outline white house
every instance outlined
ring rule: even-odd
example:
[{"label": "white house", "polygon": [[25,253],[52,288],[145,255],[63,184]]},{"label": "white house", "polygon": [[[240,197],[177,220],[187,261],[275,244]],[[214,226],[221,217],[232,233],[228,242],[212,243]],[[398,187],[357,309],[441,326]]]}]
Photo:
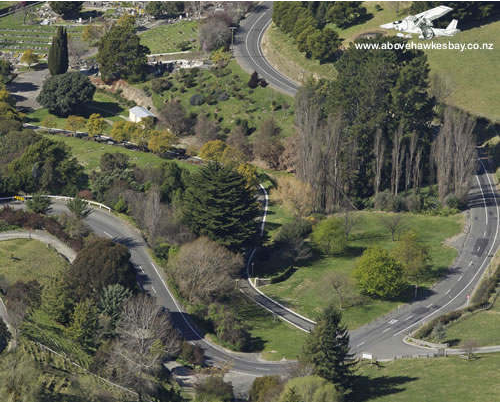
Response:
[{"label": "white house", "polygon": [[150,117],[156,118],[156,116],[148,110],[145,108],[141,106],[135,106],[129,110],[129,120],[133,122],[137,123],[141,121],[145,118]]}]

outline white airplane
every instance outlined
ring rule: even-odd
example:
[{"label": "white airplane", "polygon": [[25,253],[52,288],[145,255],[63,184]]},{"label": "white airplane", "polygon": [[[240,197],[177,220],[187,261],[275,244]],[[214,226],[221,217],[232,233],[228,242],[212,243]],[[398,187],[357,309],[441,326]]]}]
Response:
[{"label": "white airplane", "polygon": [[379,26],[385,29],[393,29],[407,33],[408,35],[398,33],[397,36],[411,38],[411,34],[419,34],[419,39],[432,39],[433,37],[448,36],[452,36],[461,31],[456,28],[458,20],[454,19],[445,29],[437,28],[433,28],[433,25],[432,21],[441,17],[454,9],[446,6],[439,6],[413,16],[408,16],[402,20],[396,21]]}]

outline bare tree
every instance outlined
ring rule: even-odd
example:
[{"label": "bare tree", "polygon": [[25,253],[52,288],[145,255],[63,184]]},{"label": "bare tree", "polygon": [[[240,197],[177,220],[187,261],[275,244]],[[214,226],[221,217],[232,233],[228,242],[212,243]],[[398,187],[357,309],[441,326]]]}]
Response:
[{"label": "bare tree", "polygon": [[169,263],[172,269],[173,276],[182,295],[191,302],[211,303],[222,296],[230,292],[234,287],[234,283],[233,279],[243,266],[243,260],[241,255],[233,253],[222,246],[212,241],[205,237],[201,237],[191,243],[183,245],[173,260]]},{"label": "bare tree", "polygon": [[144,221],[148,234],[150,244],[154,244],[156,238],[158,226],[158,222],[160,221],[162,209],[160,203],[160,194],[158,186],[154,186],[148,191],[147,195],[144,212]]},{"label": "bare tree", "polygon": [[76,65],[80,63],[83,57],[89,50],[88,45],[78,37],[71,35],[68,39],[68,50],[69,60],[71,65]]},{"label": "bare tree", "polygon": [[464,112],[452,107],[448,107],[445,111],[443,124],[439,133],[432,146],[432,154],[436,169],[439,194],[442,203],[448,194],[454,192],[458,199],[463,199],[469,190],[471,177],[474,171],[476,154],[474,138],[473,134],[476,122],[475,119]]},{"label": "bare tree", "polygon": [[350,240],[349,239],[349,236],[355,226],[356,227],[359,223],[359,217],[353,214],[348,207],[345,207],[343,213],[343,222],[344,230],[346,241]]},{"label": "bare tree", "polygon": [[374,191],[376,195],[379,191],[381,182],[383,166],[385,158],[385,139],[383,136],[381,129],[377,129],[375,137],[374,149],[375,163]]},{"label": "bare tree", "polygon": [[[410,140],[407,146],[406,162],[405,175],[405,190],[409,189],[411,185],[411,181],[414,176],[415,164],[414,166],[416,156],[418,140],[417,132],[413,132],[410,137]],[[415,183],[412,184],[415,186]]]},{"label": "bare tree", "polygon": [[219,129],[216,123],[208,119],[204,114],[200,114],[197,119],[194,129],[197,141],[199,146],[203,146],[206,142],[216,140],[218,137],[218,133]]},{"label": "bare tree", "polygon": [[419,147],[418,151],[416,152],[415,161],[413,168],[413,180],[412,178],[414,189],[418,190],[420,186],[421,176],[421,169],[422,151],[423,151],[422,147]]},{"label": "bare tree", "polygon": [[181,344],[179,336],[171,323],[168,311],[165,312],[161,306],[157,305],[156,300],[143,294],[130,299],[123,307],[122,312],[116,328],[117,338],[113,345],[110,358],[110,367],[121,382],[133,387],[142,395],[146,394],[156,386],[147,378],[151,375],[155,376],[161,371],[161,363],[166,357],[174,355],[178,352]]},{"label": "bare tree", "polygon": [[313,210],[313,192],[311,186],[291,176],[285,176],[277,178],[278,185],[276,189],[272,190],[271,195],[271,199],[276,202],[281,203],[284,207],[295,215],[301,217],[309,216]]},{"label": "bare tree", "polygon": [[402,214],[385,214],[380,217],[380,221],[381,225],[387,229],[391,234],[392,241],[395,241],[397,235],[401,233],[405,227],[405,221]]},{"label": "bare tree", "polygon": [[356,292],[354,284],[352,280],[348,275],[338,272],[330,272],[326,277],[324,281],[326,287],[328,292],[334,291],[336,298],[339,310],[342,310],[355,304],[360,301],[361,298],[358,292]]},{"label": "bare tree", "polygon": [[394,196],[398,194],[399,187],[399,183],[402,171],[402,165],[404,157],[404,154],[402,150],[403,136],[404,138],[403,130],[403,126],[402,123],[394,133],[393,137],[392,152],[392,162],[391,185],[391,190]]},{"label": "bare tree", "polygon": [[443,103],[453,92],[455,86],[452,81],[451,77],[447,74],[441,75],[443,74],[435,73],[431,75],[430,84],[430,89],[431,95],[435,97],[439,101]]},{"label": "bare tree", "polygon": [[296,124],[298,133],[297,144],[297,155],[296,164],[298,177],[311,185],[314,192],[314,210],[326,212],[333,212],[341,203],[345,199],[354,207],[346,195],[349,189],[350,181],[349,173],[356,169],[351,166],[353,155],[356,151],[356,143],[352,140],[345,137],[344,124],[340,113],[329,116],[326,123],[320,120],[320,108],[314,99],[311,89],[306,88],[299,92],[296,99]]}]

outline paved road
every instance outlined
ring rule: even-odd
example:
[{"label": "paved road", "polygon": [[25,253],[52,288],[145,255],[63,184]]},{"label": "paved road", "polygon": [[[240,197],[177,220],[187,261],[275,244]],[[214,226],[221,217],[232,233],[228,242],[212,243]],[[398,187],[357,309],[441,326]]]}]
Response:
[{"label": "paved road", "polygon": [[7,88],[16,101],[17,102],[17,106],[27,111],[32,111],[41,107],[36,100],[36,98],[41,90],[44,80],[48,77],[49,73],[48,69],[36,70],[34,68],[30,71],[27,71],[19,74],[12,82],[7,85]]},{"label": "paved road", "polygon": [[256,6],[255,10],[251,13],[241,22],[241,26],[234,38],[234,54],[236,59],[243,69],[250,73],[257,71],[260,77],[265,79],[272,87],[288,95],[294,96],[299,86],[293,81],[279,72],[268,62],[264,56],[260,45],[264,32],[272,20],[272,2],[265,2]]},{"label": "paved road", "polygon": [[[474,184],[469,195],[470,219],[470,227],[457,257],[447,276],[419,299],[394,311],[389,314],[350,333],[352,351],[358,355],[368,353],[379,359],[391,359],[397,356],[429,354],[429,350],[405,344],[403,339],[409,332],[425,322],[435,317],[464,306],[467,302],[467,295],[470,295],[484,272],[500,244],[499,227],[499,209],[493,181],[485,170],[489,162],[484,156],[480,156],[477,175],[473,177]],[[257,303],[295,326],[305,331],[309,331],[315,326],[312,322],[270,299],[247,284],[242,290]]]},{"label": "paved road", "polygon": [[[134,228],[114,215],[99,209],[93,209],[92,213],[84,220],[94,232],[103,237],[107,237],[127,246],[131,253],[131,260],[137,270],[137,278],[140,285],[153,296],[157,298],[159,304],[167,308],[170,312],[176,328],[181,332],[185,339],[201,346],[205,352],[208,364],[222,365],[227,362],[231,363],[232,372],[254,375],[281,374],[290,368],[291,362],[268,362],[260,361],[258,354],[235,353],[223,349],[204,340],[201,333],[192,322],[188,314],[185,314],[170,292],[161,276],[159,271],[161,268],[156,266],[148,253],[147,247],[140,233]],[[55,201],[52,205],[52,213],[58,214],[68,211],[63,202]],[[14,208],[25,208],[23,203],[11,203]]]}]

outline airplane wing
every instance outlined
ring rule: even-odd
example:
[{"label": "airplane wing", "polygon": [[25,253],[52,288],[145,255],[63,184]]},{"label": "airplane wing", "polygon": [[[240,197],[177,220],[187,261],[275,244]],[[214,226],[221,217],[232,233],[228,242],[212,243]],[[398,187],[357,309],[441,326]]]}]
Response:
[{"label": "airplane wing", "polygon": [[432,21],[441,17],[453,10],[452,8],[445,6],[439,6],[434,8],[418,14],[413,17],[417,18],[425,17],[428,21]]}]

